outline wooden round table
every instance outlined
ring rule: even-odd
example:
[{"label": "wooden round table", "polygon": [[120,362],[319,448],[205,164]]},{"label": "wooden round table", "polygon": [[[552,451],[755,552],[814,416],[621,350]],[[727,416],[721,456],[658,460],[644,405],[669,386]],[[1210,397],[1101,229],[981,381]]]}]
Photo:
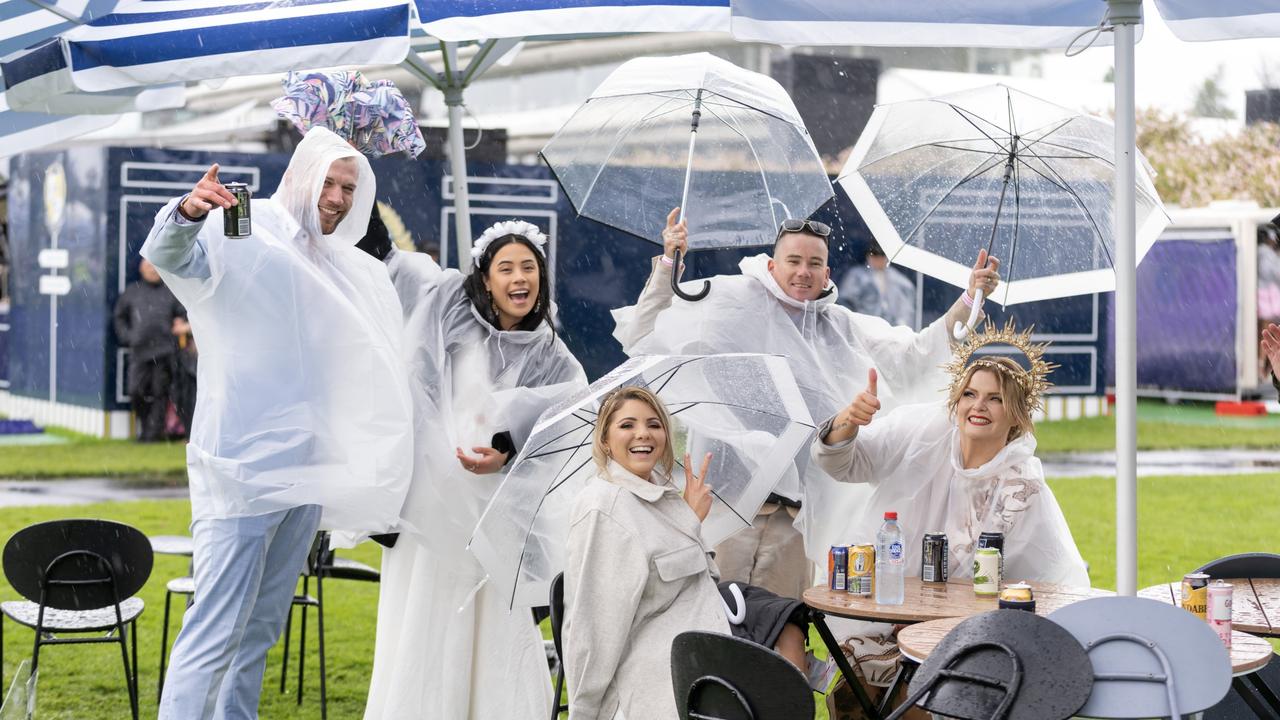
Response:
[{"label": "wooden round table", "polygon": [[[936,645],[960,623],[967,618],[953,617],[914,624],[902,629],[897,636],[899,647],[905,658],[922,665]],[[1233,675],[1240,676],[1256,672],[1268,663],[1272,655],[1272,647],[1265,639],[1238,630],[1233,632],[1230,654]],[[1039,612],[1039,597],[1037,597],[1037,612]]]},{"label": "wooden round table", "polygon": [[[924,583],[914,577],[907,577],[905,581],[904,601],[903,605],[879,605],[874,599],[831,590],[825,585],[815,586],[805,591],[802,598],[806,605],[829,615],[859,620],[900,624],[923,622],[947,618],[961,618],[997,609],[999,604],[995,597],[981,597],[974,593],[972,581],[941,583]],[[1035,594],[1038,615],[1046,615],[1066,605],[1091,598],[1115,595],[1111,591],[1088,588],[1073,588],[1045,583],[1030,583]]]},{"label": "wooden round table", "polygon": [[[1280,637],[1280,627],[1272,625],[1270,619],[1275,617],[1280,624],[1280,579],[1235,578],[1224,580],[1233,587],[1233,628],[1266,637]],[[1180,606],[1181,581],[1156,585],[1140,590],[1138,596]]]}]

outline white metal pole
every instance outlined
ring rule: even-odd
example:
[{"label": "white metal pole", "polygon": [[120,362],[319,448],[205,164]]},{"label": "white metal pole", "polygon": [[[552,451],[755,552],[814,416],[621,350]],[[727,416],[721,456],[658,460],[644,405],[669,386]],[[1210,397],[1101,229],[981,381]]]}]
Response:
[{"label": "white metal pole", "polygon": [[1116,185],[1114,222],[1116,290],[1115,298],[1116,386],[1116,589],[1118,594],[1132,596],[1137,592],[1137,489],[1136,466],[1137,423],[1136,390],[1136,238],[1135,200],[1136,155],[1135,100],[1135,28],[1141,17],[1141,0],[1109,0],[1115,35],[1115,169]]},{"label": "white metal pole", "polygon": [[448,144],[454,192],[455,223],[458,269],[464,273],[469,272],[471,262],[470,251],[473,238],[470,219],[469,191],[463,123],[463,92],[465,88],[465,79],[458,65],[456,42],[442,43],[445,66],[444,78],[445,82],[444,91],[449,120],[448,135]]}]

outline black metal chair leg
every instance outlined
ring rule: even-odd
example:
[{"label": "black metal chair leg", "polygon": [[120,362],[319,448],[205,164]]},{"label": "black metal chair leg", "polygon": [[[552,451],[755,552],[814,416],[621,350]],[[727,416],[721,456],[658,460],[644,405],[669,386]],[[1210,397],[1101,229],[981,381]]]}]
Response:
[{"label": "black metal chair leg", "polygon": [[294,608],[291,599],[289,608],[286,617],[286,624],[284,632],[283,651],[280,687],[280,694],[286,692],[287,676],[287,670],[290,642],[290,637],[293,613]]},{"label": "black metal chair leg", "polygon": [[129,652],[127,639],[128,635],[122,625],[116,625],[115,629],[122,654],[122,661],[127,690],[129,694],[132,720],[138,720],[138,706],[137,697],[134,691],[134,687],[130,670]]},{"label": "black metal chair leg", "polygon": [[[307,636],[307,616],[308,606],[303,603],[301,613],[301,624],[299,640],[298,676],[297,697],[296,704],[302,705],[304,682],[305,652],[305,647]],[[303,591],[302,596],[305,597],[309,594],[309,578],[303,577]]]},{"label": "black metal chair leg", "polygon": [[132,647],[132,682],[133,694],[136,704],[140,704],[139,685],[138,681],[139,671],[137,652],[137,619],[135,618],[130,624],[130,632]]},{"label": "black metal chair leg", "polygon": [[162,629],[162,637],[160,650],[159,667],[157,685],[157,703],[159,703],[161,698],[165,677],[168,646],[168,635],[170,619],[170,606],[172,593],[166,589],[166,598]]},{"label": "black metal chair leg", "polygon": [[321,719],[327,720],[326,669],[323,588],[322,578],[317,574],[317,618],[319,661],[319,676]]},{"label": "black metal chair leg", "polygon": [[900,668],[893,682],[882,699],[878,709],[882,716],[891,711],[893,701],[901,688],[909,684],[919,666],[914,662],[902,657],[900,663]]},{"label": "black metal chair leg", "polygon": [[551,711],[550,720],[558,720],[560,713],[562,692],[565,678],[562,662],[558,668]]}]

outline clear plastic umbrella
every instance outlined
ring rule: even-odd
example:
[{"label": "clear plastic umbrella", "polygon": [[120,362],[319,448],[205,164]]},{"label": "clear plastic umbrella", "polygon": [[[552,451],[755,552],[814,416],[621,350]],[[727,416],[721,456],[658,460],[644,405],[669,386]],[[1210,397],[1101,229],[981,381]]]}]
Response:
[{"label": "clear plastic umbrella", "polygon": [[[1114,125],[998,84],[944,96],[877,106],[838,180],[892,261],[963,288],[967,285],[973,259],[983,247],[1001,260],[1002,283],[991,299],[1004,305],[1113,290],[1115,247],[1113,214],[1115,193]],[[1137,257],[1140,261],[1169,221],[1148,173],[1139,173],[1136,181]]]},{"label": "clear plastic umbrella", "polygon": [[20,663],[0,706],[0,720],[30,720],[33,716],[35,707],[38,673],[32,673],[30,660],[24,659]]},{"label": "clear plastic umbrella", "polygon": [[658,244],[667,213],[678,205],[689,223],[688,250],[772,244],[782,219],[808,216],[834,195],[819,155],[790,97],[777,82],[706,53],[669,57],[641,58],[625,62],[602,83],[541,151],[578,213]]},{"label": "clear plastic umbrella", "polygon": [[[811,438],[814,426],[785,357],[754,354],[729,354],[713,356],[644,356],[631,359],[585,389],[544,412],[482,516],[469,546],[488,573],[488,582],[501,584],[513,607],[546,605],[550,581],[562,568],[570,515],[576,495],[596,471],[591,452],[597,408],[608,393],[626,385],[643,385],[656,393],[666,404],[674,423],[671,440],[679,463],[685,451],[700,462],[708,451],[713,455],[706,479],[714,492],[713,508],[703,524],[703,536],[712,544],[748,525],[782,475],[793,470],[793,458]],[[683,472],[677,467],[672,481],[683,483]]]}]

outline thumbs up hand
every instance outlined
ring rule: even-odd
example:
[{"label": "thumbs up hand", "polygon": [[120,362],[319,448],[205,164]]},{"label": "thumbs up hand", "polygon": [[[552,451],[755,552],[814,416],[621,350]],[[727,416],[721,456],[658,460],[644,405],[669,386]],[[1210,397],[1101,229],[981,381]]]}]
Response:
[{"label": "thumbs up hand", "polygon": [[856,437],[859,428],[870,424],[874,416],[882,408],[877,393],[878,376],[876,370],[873,368],[868,371],[868,383],[865,389],[855,397],[853,401],[833,418],[830,431],[822,439],[827,444],[835,444]]},{"label": "thumbs up hand", "polygon": [[214,206],[228,208],[238,203],[236,199],[218,180],[219,165],[215,163],[209,169],[201,178],[193,189],[181,203],[179,208],[186,217],[192,220],[202,219]]}]

